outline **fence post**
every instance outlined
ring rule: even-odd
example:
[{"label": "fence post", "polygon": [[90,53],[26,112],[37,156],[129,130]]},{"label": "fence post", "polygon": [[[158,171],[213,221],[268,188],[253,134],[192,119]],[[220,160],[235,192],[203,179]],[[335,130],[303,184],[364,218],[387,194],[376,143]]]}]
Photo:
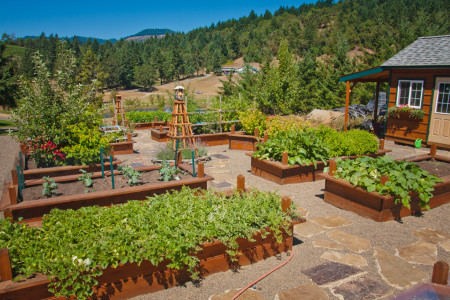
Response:
[{"label": "fence post", "polygon": [[9,255],[9,251],[7,248],[3,248],[1,249],[0,250],[0,280],[1,282],[5,281],[12,280],[12,275],[11,264]]},{"label": "fence post", "polygon": [[245,192],[245,179],[244,175],[241,175],[241,174],[237,176],[237,189],[240,194],[243,192]]},{"label": "fence post", "polygon": [[288,152],[283,152],[282,157],[282,165],[288,165]]}]

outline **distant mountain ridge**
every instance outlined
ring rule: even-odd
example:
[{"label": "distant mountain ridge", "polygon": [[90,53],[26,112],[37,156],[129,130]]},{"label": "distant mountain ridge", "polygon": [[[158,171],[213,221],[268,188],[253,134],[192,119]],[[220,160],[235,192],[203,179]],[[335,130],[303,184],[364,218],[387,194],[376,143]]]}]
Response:
[{"label": "distant mountain ridge", "polygon": [[132,41],[130,40],[137,41],[143,41],[147,39],[157,37],[155,38],[160,38],[164,37],[168,32],[170,34],[175,32],[169,29],[145,29],[133,35],[129,36],[124,39],[127,41]]},{"label": "distant mountain ridge", "polygon": [[[91,39],[91,41],[94,41],[94,39],[97,39],[98,43],[102,44],[106,42],[106,41],[110,41],[113,43],[119,40],[115,39],[103,39],[91,37],[75,36],[71,36],[73,37],[60,37],[60,40],[64,40],[66,39],[71,41],[76,37],[80,42],[84,43],[89,39]],[[29,38],[34,39],[41,37],[39,36],[24,36],[23,38],[24,40]]]}]

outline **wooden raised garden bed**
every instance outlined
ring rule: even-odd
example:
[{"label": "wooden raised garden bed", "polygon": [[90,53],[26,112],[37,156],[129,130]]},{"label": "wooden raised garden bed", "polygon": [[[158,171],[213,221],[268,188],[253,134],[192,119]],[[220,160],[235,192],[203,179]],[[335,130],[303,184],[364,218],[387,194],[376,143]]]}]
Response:
[{"label": "wooden raised garden bed", "polygon": [[[139,266],[135,263],[120,264],[117,268],[108,267],[98,279],[99,284],[93,288],[94,293],[92,298],[111,299],[124,299],[169,288],[191,280],[190,274],[187,269],[175,270],[167,268],[168,261],[164,261],[157,266],[152,265],[150,261],[144,261]],[[238,261],[232,262],[230,256],[225,252],[227,248],[223,243],[216,241],[212,243],[203,243],[200,251],[195,254],[200,259],[198,269],[202,277],[253,263],[292,249],[293,237],[289,235],[283,229],[282,236],[282,243],[278,243],[272,233],[263,239],[259,233],[253,234],[253,243],[246,239],[238,238],[239,250],[242,254],[237,256]],[[0,299],[56,299],[48,290],[48,280],[44,275],[39,275],[34,278],[19,282],[8,280],[0,283]]]},{"label": "wooden raised garden bed", "polygon": [[[354,187],[353,185],[342,179],[336,179],[329,174],[323,173],[321,176],[325,178],[325,188],[324,201],[338,207],[355,213],[361,216],[380,222],[391,220],[398,220],[404,217],[415,214],[420,213],[422,210],[419,205],[420,200],[417,193],[411,193],[411,210],[405,207],[400,203],[396,205],[394,197],[380,195],[376,192],[368,192],[358,187]],[[450,202],[450,175],[439,177],[445,181],[442,183],[437,183],[434,187],[433,193],[434,197],[430,199],[429,205],[431,209]],[[450,159],[440,156],[422,155],[417,157],[413,157],[405,160],[418,162],[429,161],[435,158],[435,161],[450,165]]]},{"label": "wooden raised garden bed", "polygon": [[[207,182],[214,178],[204,174],[203,167],[199,172],[199,176],[165,182],[159,181],[135,186],[89,192],[28,201],[17,203],[17,195],[18,191],[17,178],[13,178],[13,182],[5,185],[0,205],[0,209],[4,211],[5,217],[11,217],[16,221],[20,216],[27,222],[32,222],[40,220],[44,214],[49,213],[51,209],[55,208],[64,209],[78,209],[82,207],[95,205],[104,206],[115,204],[125,203],[129,200],[146,200],[146,197],[156,194],[161,194],[171,190],[179,190],[184,186],[188,186],[192,188],[198,188],[207,189]],[[73,175],[53,178],[57,183],[73,181],[82,186],[82,183],[78,181],[79,171],[77,175]],[[135,169],[142,172],[149,171],[157,172],[160,166],[155,165],[137,168]],[[178,166],[192,176],[192,167],[186,164],[182,164]],[[27,187],[43,184],[43,180],[35,180],[26,182]],[[91,177],[96,178],[101,177],[101,172],[97,172]],[[111,175],[110,172],[105,172],[106,178]],[[113,171],[115,176],[121,174],[117,171]]]},{"label": "wooden raised garden bed", "polygon": [[[284,163],[282,162],[266,160],[262,160],[257,158],[251,157],[251,173],[255,175],[274,182],[281,185],[286,184],[309,182],[323,179],[319,174],[323,172],[325,165],[322,161],[317,161],[317,168],[313,165],[299,165],[289,166],[287,155]],[[366,156],[374,157],[383,156],[387,153],[393,151],[383,149],[382,142],[380,142],[380,150],[375,154],[367,154]],[[352,156],[350,157],[342,157],[342,159],[351,159],[359,156]],[[247,155],[251,156],[253,154],[248,152]]]},{"label": "wooden raised garden bed", "polygon": [[156,128],[160,126],[166,126],[167,124],[166,122],[162,121],[156,121],[152,122],[136,123],[132,123],[132,127],[133,125],[135,130],[140,130]]},{"label": "wooden raised garden bed", "polygon": [[158,142],[166,142],[170,139],[167,136],[169,131],[169,127],[160,125],[160,126],[157,127],[149,130],[151,130],[151,136],[152,140],[154,140]]},{"label": "wooden raised garden bed", "polygon": [[114,155],[131,154],[133,154],[133,144],[137,142],[131,140],[131,135],[129,132],[127,135],[127,141],[120,142],[110,143],[110,145],[114,151]]}]

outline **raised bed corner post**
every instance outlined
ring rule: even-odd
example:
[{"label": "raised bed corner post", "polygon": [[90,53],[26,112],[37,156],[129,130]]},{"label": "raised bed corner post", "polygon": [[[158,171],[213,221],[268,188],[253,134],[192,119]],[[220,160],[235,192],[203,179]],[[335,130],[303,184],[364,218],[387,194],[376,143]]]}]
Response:
[{"label": "raised bed corner post", "polygon": [[111,173],[112,185],[112,189],[115,189],[114,180],[114,174],[113,159],[112,155],[110,155],[110,161]]},{"label": "raised bed corner post", "polygon": [[259,129],[257,126],[254,131],[254,135],[255,137],[259,137]]},{"label": "raised bed corner post", "polygon": [[287,213],[289,208],[290,208],[292,201],[290,197],[288,196],[283,196],[281,200],[281,204],[282,210],[283,212]]},{"label": "raised bed corner post", "polygon": [[337,164],[336,160],[333,160],[329,161],[329,174],[330,176],[334,176],[337,168]]},{"label": "raised bed corner post", "polygon": [[106,177],[104,175],[104,164],[103,151],[103,147],[100,147],[100,156],[101,164],[102,178]]},{"label": "raised bed corner post", "polygon": [[245,179],[244,175],[241,175],[241,174],[237,176],[237,192],[238,190],[239,194],[242,194],[244,191],[245,193]]},{"label": "raised bed corner post", "polygon": [[380,178],[380,183],[383,185],[385,185],[388,180],[389,182],[389,176],[387,175],[382,175]]},{"label": "raised bed corner post", "polygon": [[12,280],[12,275],[11,264],[9,255],[9,251],[7,248],[4,248],[0,249],[0,282],[11,280]]},{"label": "raised bed corner post", "polygon": [[231,131],[230,132],[231,134],[235,134],[235,125],[234,123],[231,127]]},{"label": "raised bed corner post", "polygon": [[283,152],[282,155],[282,165],[288,165],[288,152]]},{"label": "raised bed corner post", "polygon": [[382,150],[384,150],[385,140],[384,139],[380,139],[379,142],[379,148],[380,152]]},{"label": "raised bed corner post", "polygon": [[264,143],[266,143],[268,139],[268,135],[267,131],[264,135]]},{"label": "raised bed corner post", "polygon": [[200,178],[204,177],[204,164],[203,162],[199,162],[198,165],[198,172],[197,176]]},{"label": "raised bed corner post", "polygon": [[192,150],[192,163],[193,177],[196,177],[195,168],[195,152],[196,151]]},{"label": "raised bed corner post", "polygon": [[431,282],[436,284],[447,285],[448,281],[449,265],[445,262],[443,261],[439,261],[434,264],[433,269],[432,278]]}]

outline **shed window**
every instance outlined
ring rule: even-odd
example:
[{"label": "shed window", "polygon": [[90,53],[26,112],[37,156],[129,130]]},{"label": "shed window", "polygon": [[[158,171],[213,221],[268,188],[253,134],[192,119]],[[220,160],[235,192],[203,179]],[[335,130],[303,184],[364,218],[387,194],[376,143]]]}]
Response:
[{"label": "shed window", "polygon": [[439,83],[439,90],[436,108],[436,113],[450,114],[450,83]]},{"label": "shed window", "polygon": [[422,108],[422,102],[423,88],[424,82],[416,80],[399,80],[398,86],[397,101],[397,106],[406,105],[410,107],[417,108]]}]

